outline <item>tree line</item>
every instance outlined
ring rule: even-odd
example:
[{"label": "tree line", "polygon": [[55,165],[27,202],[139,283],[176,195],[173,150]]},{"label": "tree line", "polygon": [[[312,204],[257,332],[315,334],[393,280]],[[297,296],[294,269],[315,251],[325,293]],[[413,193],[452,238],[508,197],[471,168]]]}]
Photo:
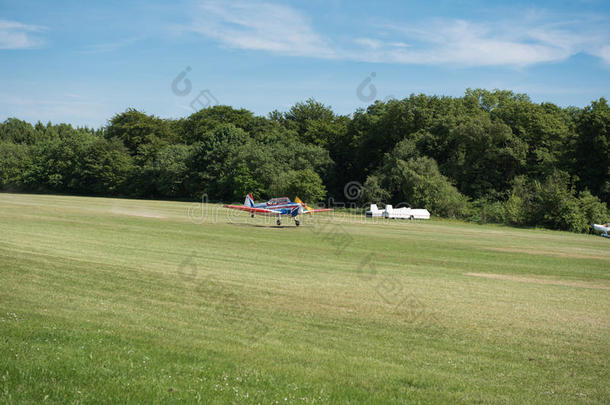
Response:
[{"label": "tree line", "polygon": [[310,204],[328,197],[344,202],[344,185],[353,181],[363,184],[358,202],[404,202],[429,209],[433,215],[476,221],[587,232],[590,223],[609,221],[610,183],[610,108],[603,97],[583,108],[562,108],[550,103],[534,103],[527,95],[501,90],[468,89],[462,97],[416,95],[400,100],[379,101],[350,115],[335,114],[330,107],[311,99],[297,103],[288,112],[273,111],[265,117],[227,106],[212,106],[180,119],[164,119],[133,109],[114,115],[105,127],[94,129],[63,124],[31,124],[13,117],[0,124],[0,190],[167,199],[199,199],[205,193],[211,201],[239,201],[250,191],[258,198],[298,195]]}]

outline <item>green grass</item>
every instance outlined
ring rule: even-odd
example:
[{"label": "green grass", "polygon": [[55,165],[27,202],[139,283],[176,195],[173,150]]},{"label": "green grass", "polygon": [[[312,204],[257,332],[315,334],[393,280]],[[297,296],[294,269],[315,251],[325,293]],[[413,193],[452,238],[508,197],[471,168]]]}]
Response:
[{"label": "green grass", "polygon": [[594,236],[443,221],[360,221],[349,215],[318,215],[298,228],[288,221],[279,229],[263,218],[253,218],[208,204],[203,211],[189,203],[30,195],[0,194],[0,403],[165,403],[179,401],[209,403],[610,403],[610,240]]}]

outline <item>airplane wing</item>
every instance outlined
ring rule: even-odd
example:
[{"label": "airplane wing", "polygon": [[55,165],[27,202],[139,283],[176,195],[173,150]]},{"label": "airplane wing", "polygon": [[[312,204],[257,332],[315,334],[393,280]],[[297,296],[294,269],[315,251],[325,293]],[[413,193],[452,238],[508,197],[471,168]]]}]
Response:
[{"label": "airplane wing", "polygon": [[333,209],[315,209],[313,210],[305,210],[304,209],[303,214],[308,214],[318,212],[322,212],[333,211]]},{"label": "airplane wing", "polygon": [[247,207],[249,206],[239,205],[223,205],[224,209],[225,208],[240,210],[245,211],[253,213],[276,213],[275,211],[263,208]]},{"label": "airplane wing", "polygon": [[306,209],[301,212],[304,214],[308,214],[316,212],[323,212],[332,211],[332,209],[312,209],[306,204],[297,196],[295,198],[295,202],[301,204],[302,207]]}]

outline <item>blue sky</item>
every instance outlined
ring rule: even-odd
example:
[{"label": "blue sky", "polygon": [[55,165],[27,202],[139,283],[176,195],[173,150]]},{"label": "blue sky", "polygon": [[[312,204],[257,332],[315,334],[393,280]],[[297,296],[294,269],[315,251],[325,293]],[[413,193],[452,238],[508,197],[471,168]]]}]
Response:
[{"label": "blue sky", "polygon": [[461,96],[466,88],[508,89],[529,94],[535,102],[548,101],[561,105],[585,106],[597,98],[610,96],[610,2],[601,0],[563,1],[374,1],[311,0],[282,2],[191,0],[170,2],[148,1],[0,1],[0,121],[13,116],[33,122],[39,120],[100,127],[114,114],[131,107],[166,118],[188,117],[196,106],[218,103],[246,108],[263,115],[275,109],[286,110],[294,103],[312,97],[331,106],[338,113],[346,114],[367,106],[372,99],[402,98],[414,93]]}]

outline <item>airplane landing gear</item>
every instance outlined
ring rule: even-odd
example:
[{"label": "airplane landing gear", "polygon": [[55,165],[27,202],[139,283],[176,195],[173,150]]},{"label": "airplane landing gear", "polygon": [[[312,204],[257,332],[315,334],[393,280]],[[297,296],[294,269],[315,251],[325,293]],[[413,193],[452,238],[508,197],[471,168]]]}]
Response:
[{"label": "airplane landing gear", "polygon": [[277,226],[281,226],[281,221],[279,218],[276,222]]},{"label": "airplane landing gear", "polygon": [[252,212],[251,217],[251,218],[255,218],[253,217],[255,216]]},{"label": "airplane landing gear", "polygon": [[295,225],[298,227],[300,225],[300,221],[295,219]]}]

